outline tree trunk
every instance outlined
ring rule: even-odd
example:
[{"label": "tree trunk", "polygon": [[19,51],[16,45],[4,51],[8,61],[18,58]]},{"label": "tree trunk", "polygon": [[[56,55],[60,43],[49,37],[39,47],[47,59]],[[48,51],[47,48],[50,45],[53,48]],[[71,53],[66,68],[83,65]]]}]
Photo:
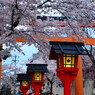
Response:
[{"label": "tree trunk", "polygon": [[51,83],[51,86],[50,91],[51,95],[52,95],[53,83]]}]

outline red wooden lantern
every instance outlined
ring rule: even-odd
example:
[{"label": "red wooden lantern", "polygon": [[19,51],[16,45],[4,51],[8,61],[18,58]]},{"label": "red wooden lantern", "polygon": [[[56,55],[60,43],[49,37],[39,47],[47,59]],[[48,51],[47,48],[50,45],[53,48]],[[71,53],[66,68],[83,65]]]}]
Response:
[{"label": "red wooden lantern", "polygon": [[35,91],[35,95],[39,95],[39,91],[43,85],[44,81],[43,79],[45,71],[46,72],[48,72],[47,68],[47,64],[25,64],[28,66],[27,71],[28,75],[29,73],[32,79],[31,84],[31,85],[34,89]]},{"label": "red wooden lantern", "polygon": [[26,94],[29,89],[29,82],[31,79],[30,80],[30,75],[24,74],[17,74],[17,81],[21,82],[20,83],[20,88],[23,94],[23,95],[27,95]]},{"label": "red wooden lantern", "polygon": [[83,43],[69,42],[50,42],[51,46],[52,45],[50,54],[49,58],[52,59],[56,59],[57,66],[57,70],[55,71],[57,71],[57,75],[60,79],[64,85],[64,95],[71,95],[71,84],[72,82],[75,78],[77,76],[78,70],[77,66],[78,62],[78,55],[85,55],[86,53],[85,49],[83,47],[84,44]]}]

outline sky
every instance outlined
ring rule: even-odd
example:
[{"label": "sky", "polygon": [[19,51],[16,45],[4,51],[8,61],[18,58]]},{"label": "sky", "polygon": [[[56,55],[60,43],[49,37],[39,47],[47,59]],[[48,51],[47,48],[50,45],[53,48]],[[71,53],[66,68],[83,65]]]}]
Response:
[{"label": "sky", "polygon": [[[31,58],[33,54],[38,52],[38,49],[33,45],[29,46],[27,45],[23,45],[25,46],[21,46],[23,47],[21,48],[25,54],[25,55],[22,54],[16,50],[12,50],[11,53],[12,57],[6,58],[8,59],[4,61],[3,59],[2,64],[9,64],[13,62],[12,60],[14,60],[14,56],[16,55],[17,57],[17,62],[21,63],[25,63],[23,62],[26,61],[30,58]],[[5,44],[3,47],[5,48]]]}]

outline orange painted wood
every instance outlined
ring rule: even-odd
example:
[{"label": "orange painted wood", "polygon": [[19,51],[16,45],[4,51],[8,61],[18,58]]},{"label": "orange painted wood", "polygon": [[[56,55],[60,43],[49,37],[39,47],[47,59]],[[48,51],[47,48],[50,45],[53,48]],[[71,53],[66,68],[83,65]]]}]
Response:
[{"label": "orange painted wood", "polygon": [[[2,58],[0,58],[0,90],[1,88],[1,81],[2,69]],[[3,45],[0,45],[0,49],[4,48],[3,47]]]},{"label": "orange painted wood", "polygon": [[25,42],[26,40],[21,37],[15,37],[15,41],[20,42]]},{"label": "orange painted wood", "polygon": [[[30,22],[25,22],[25,24],[30,25],[36,25],[38,23],[34,21],[28,21]],[[60,27],[65,27],[66,25],[62,22],[64,21],[58,21],[55,23],[61,24],[61,25],[58,26]],[[91,22],[90,21],[88,26],[85,26],[87,27],[92,27],[90,26],[95,27],[95,24]],[[82,25],[79,27],[86,27],[84,26],[86,25]],[[42,20],[42,24],[44,21],[45,20]],[[62,23],[63,23],[64,24],[62,24]]]},{"label": "orange painted wood", "polygon": [[93,27],[95,27],[95,24],[90,22],[90,25]]},{"label": "orange painted wood", "polygon": [[[75,39],[72,37],[44,37],[42,34],[41,36],[40,34],[39,39],[42,38],[46,40],[48,40],[44,42],[52,41],[50,40],[55,41],[61,41],[64,42],[62,41],[66,42],[83,42],[87,45],[95,45],[95,38],[82,38],[81,41],[77,40],[79,39]],[[25,42],[26,40],[21,37],[17,37],[16,36],[15,41],[20,42]],[[34,38],[37,38],[36,34],[35,36],[34,34]]]},{"label": "orange painted wood", "polygon": [[2,58],[0,58],[0,90],[1,88],[1,81],[2,69]]},{"label": "orange painted wood", "polygon": [[[74,39],[73,37],[44,37],[43,35],[39,35],[39,39],[42,38],[46,40],[48,41],[46,42],[51,41],[58,41],[67,42],[83,42],[87,45],[95,45],[95,38],[84,38],[84,36],[81,40],[81,41],[78,40],[78,38]],[[37,38],[37,36],[35,35],[33,36]]]},{"label": "orange painted wood", "polygon": [[84,95],[83,84],[83,80],[82,69],[81,56],[80,54],[78,57],[78,69],[79,69],[77,77],[76,77],[74,82],[75,84],[75,95]]},{"label": "orange painted wood", "polygon": [[[90,26],[95,27],[95,24],[90,22],[89,23],[88,27],[92,27]],[[61,27],[65,27],[65,24],[64,24],[62,25],[61,26]],[[61,24],[63,22],[61,21],[57,22]],[[85,27],[85,25],[81,25],[83,26],[79,26],[81,27]]]}]

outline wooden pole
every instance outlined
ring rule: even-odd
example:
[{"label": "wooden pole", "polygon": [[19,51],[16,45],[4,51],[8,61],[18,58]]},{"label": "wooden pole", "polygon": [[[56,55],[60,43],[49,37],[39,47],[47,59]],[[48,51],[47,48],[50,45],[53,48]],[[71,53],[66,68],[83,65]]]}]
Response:
[{"label": "wooden pole", "polygon": [[[0,90],[1,88],[1,81],[2,69],[2,58],[0,58]],[[0,51],[3,47],[3,45],[0,45]]]},{"label": "wooden pole", "polygon": [[0,90],[1,88],[1,81],[2,69],[2,58],[0,58]]},{"label": "wooden pole", "polygon": [[81,55],[79,55],[78,62],[78,69],[79,69],[77,77],[76,77],[74,82],[75,84],[75,95],[84,95],[83,84],[83,79],[82,68]]}]

